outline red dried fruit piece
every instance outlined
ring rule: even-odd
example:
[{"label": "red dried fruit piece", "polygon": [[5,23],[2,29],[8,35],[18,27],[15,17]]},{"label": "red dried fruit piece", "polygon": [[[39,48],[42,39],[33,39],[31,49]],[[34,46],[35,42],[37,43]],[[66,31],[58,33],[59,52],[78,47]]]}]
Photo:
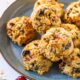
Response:
[{"label": "red dried fruit piece", "polygon": [[26,80],[26,77],[22,76],[20,76],[15,80]]}]

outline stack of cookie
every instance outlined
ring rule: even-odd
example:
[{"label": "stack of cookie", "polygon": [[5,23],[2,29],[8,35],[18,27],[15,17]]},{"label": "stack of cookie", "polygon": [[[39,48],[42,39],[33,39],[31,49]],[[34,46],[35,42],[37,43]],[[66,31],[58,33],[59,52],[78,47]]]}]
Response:
[{"label": "stack of cookie", "polygon": [[[8,22],[7,27],[7,32],[8,36],[12,39],[13,42],[18,44],[19,46],[26,45],[22,51],[22,53],[21,54],[25,70],[31,70],[35,72],[36,72],[41,75],[49,71],[50,68],[54,62],[57,62],[61,60],[61,62],[59,65],[59,69],[61,72],[62,73],[69,75],[75,78],[80,77],[80,33],[80,22],[80,1],[74,2],[69,5],[66,10],[65,12],[64,8],[64,4],[61,3],[56,0],[37,0],[34,6],[34,8],[30,18],[28,17],[22,16],[24,17],[18,17],[13,19]],[[36,38],[37,34],[40,34],[41,36],[42,37],[38,40],[33,40]]]}]

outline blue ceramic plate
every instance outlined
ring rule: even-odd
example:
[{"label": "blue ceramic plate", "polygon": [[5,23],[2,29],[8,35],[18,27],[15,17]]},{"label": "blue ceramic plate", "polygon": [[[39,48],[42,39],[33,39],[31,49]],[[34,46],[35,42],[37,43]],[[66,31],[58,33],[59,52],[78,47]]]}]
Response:
[{"label": "blue ceramic plate", "polygon": [[[7,36],[6,31],[6,22],[10,19],[17,16],[21,16],[23,15],[30,16],[30,15],[32,11],[35,0],[18,0],[10,6],[5,12],[0,20],[0,49],[2,53],[2,54],[8,63],[17,71],[26,76],[31,80],[35,80],[33,79],[40,80],[77,80],[75,79],[74,79],[66,75],[61,74],[57,69],[58,68],[53,66],[51,70],[47,73],[45,75],[41,76],[36,73],[29,71],[25,71],[22,65],[21,56],[20,57],[21,53],[23,47],[20,47],[15,44],[12,43]],[[75,0],[59,0],[65,4],[65,8],[70,2],[75,1],[77,0]],[[78,80],[80,80],[79,78]]]}]

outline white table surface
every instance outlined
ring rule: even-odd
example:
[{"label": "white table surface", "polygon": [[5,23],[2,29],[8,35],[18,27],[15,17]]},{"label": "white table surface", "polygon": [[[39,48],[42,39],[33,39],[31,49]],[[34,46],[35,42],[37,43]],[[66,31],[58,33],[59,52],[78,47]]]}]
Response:
[{"label": "white table surface", "polygon": [[[15,80],[19,75],[20,77],[20,74],[14,70],[12,70],[14,69],[10,67],[5,60],[1,54],[0,52],[0,80]],[[5,10],[5,8],[6,10],[8,6],[16,0],[0,0],[0,18]]]}]

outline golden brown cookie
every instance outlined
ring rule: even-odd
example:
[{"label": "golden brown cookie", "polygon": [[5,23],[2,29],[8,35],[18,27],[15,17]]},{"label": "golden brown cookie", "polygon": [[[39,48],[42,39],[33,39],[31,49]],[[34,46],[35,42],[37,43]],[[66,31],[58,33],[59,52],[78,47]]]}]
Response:
[{"label": "golden brown cookie", "polygon": [[65,58],[59,66],[60,69],[62,73],[66,74],[73,77],[73,78],[77,78],[80,77],[80,49],[76,48],[75,48],[71,55],[66,59]]},{"label": "golden brown cookie", "polygon": [[51,3],[48,3],[40,5],[37,9],[32,12],[31,18],[32,24],[34,28],[35,29],[37,29],[35,30],[41,34],[44,34],[46,31],[47,30],[51,28],[52,27],[56,26],[60,26],[61,22],[60,17],[59,18],[57,11],[55,14],[56,9],[55,6],[50,4]]},{"label": "golden brown cookie", "polygon": [[40,40],[35,40],[37,41],[32,41],[32,42],[25,46],[22,52],[22,56],[21,54],[23,62],[23,63],[26,70],[31,70],[38,73],[38,74],[42,75],[47,72],[48,72],[51,66],[52,66],[52,62],[44,57],[45,56],[40,55],[40,52],[38,47],[39,41]]},{"label": "golden brown cookie", "polygon": [[73,51],[74,45],[73,47],[73,42],[70,34],[63,28],[52,28],[50,29],[46,32],[47,33],[43,35],[41,39],[41,40],[45,41],[43,42],[47,44],[43,45],[45,46],[44,49],[45,52],[43,53],[42,54],[47,58],[54,62],[56,61],[60,61],[58,60],[65,58],[63,57],[68,57],[71,53]]},{"label": "golden brown cookie", "polygon": [[80,24],[80,0],[79,0],[75,2],[73,2],[67,7],[66,12],[64,17],[66,22],[76,24],[79,28]]},{"label": "golden brown cookie", "polygon": [[61,17],[63,15],[64,9],[63,11],[64,5],[63,4],[58,2],[58,0],[37,0],[34,6],[34,10],[36,10],[36,8],[43,4],[47,3],[51,3],[54,7],[54,9],[56,12],[57,13],[59,14],[57,15]]},{"label": "golden brown cookie", "polygon": [[73,24],[67,24],[69,23],[65,24],[62,24],[61,27],[68,31],[69,31],[69,32],[71,35],[71,37],[73,41],[74,45],[74,47],[76,47],[80,48],[80,31],[77,26]]},{"label": "golden brown cookie", "polygon": [[28,17],[22,16],[24,17],[17,17],[10,20],[7,24],[7,35],[8,35],[10,39],[12,39],[13,42],[18,44],[20,46],[27,43],[35,38],[36,34],[36,32],[33,28],[30,22],[30,18]]}]

